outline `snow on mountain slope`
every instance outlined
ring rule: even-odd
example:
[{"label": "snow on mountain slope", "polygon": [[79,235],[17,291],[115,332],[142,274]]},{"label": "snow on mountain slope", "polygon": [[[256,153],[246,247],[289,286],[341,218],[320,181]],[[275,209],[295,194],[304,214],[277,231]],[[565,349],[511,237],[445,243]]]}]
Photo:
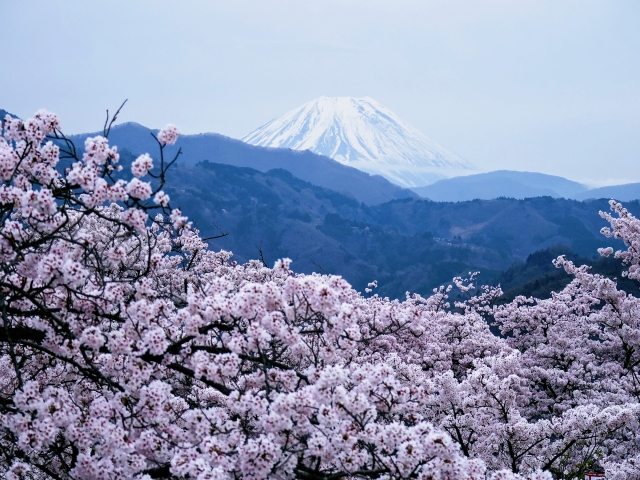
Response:
[{"label": "snow on mountain slope", "polygon": [[260,146],[306,150],[330,157],[342,163],[373,174],[378,174],[401,186],[408,187],[422,186],[443,178],[472,173],[474,166],[446,149],[369,97],[360,98],[346,97],[321,97],[297,108],[271,121],[242,138],[247,143]]}]

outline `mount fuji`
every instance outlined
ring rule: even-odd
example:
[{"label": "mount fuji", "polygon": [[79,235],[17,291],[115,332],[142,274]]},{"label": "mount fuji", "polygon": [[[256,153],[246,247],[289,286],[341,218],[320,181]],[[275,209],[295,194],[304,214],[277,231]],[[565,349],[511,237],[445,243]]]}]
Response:
[{"label": "mount fuji", "polygon": [[399,185],[408,188],[426,185],[443,178],[474,173],[475,166],[446,149],[369,97],[360,98],[346,97],[320,97],[274,119],[242,138],[244,142],[258,146],[307,150],[330,157],[339,162],[372,174],[378,174]]}]

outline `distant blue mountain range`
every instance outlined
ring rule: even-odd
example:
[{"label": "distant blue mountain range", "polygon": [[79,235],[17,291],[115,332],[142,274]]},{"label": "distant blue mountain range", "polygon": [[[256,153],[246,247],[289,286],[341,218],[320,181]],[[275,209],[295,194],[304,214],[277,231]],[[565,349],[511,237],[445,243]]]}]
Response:
[{"label": "distant blue mountain range", "polygon": [[590,189],[585,185],[557,176],[531,172],[522,172],[503,170],[473,175],[456,177],[442,180],[426,186],[411,189],[422,197],[435,201],[465,201],[477,199],[513,198],[520,199],[544,196],[581,200],[603,198],[614,198],[620,201],[627,201],[640,199],[640,183],[629,184]]},{"label": "distant blue mountain range", "polygon": [[623,202],[640,199],[640,182],[620,185],[603,187],[587,190],[572,197],[578,200],[594,199],[601,198],[612,198]]}]

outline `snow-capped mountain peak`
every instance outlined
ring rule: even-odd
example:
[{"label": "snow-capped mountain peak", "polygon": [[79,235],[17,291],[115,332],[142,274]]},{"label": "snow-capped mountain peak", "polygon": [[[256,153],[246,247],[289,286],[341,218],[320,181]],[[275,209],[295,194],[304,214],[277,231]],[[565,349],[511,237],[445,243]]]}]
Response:
[{"label": "snow-capped mountain peak", "polygon": [[379,174],[402,186],[411,187],[429,184],[438,179],[473,172],[473,165],[447,150],[371,98],[337,97],[321,97],[297,108],[271,121],[241,139],[246,142],[254,145],[302,150],[310,150],[372,174]]}]

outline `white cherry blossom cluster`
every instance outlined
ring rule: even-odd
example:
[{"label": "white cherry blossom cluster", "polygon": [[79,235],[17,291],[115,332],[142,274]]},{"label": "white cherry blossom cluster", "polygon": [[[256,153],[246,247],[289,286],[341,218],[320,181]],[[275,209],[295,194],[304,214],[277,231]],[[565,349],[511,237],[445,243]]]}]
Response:
[{"label": "white cherry blossom cluster", "polygon": [[131,169],[133,174],[136,178],[140,178],[145,176],[153,167],[153,161],[149,154],[143,154],[136,159],[132,164]]},{"label": "white cherry blossom cluster", "polygon": [[168,124],[161,130],[159,132],[157,137],[159,142],[163,145],[174,145],[178,139],[180,134],[178,127],[172,124]]}]

